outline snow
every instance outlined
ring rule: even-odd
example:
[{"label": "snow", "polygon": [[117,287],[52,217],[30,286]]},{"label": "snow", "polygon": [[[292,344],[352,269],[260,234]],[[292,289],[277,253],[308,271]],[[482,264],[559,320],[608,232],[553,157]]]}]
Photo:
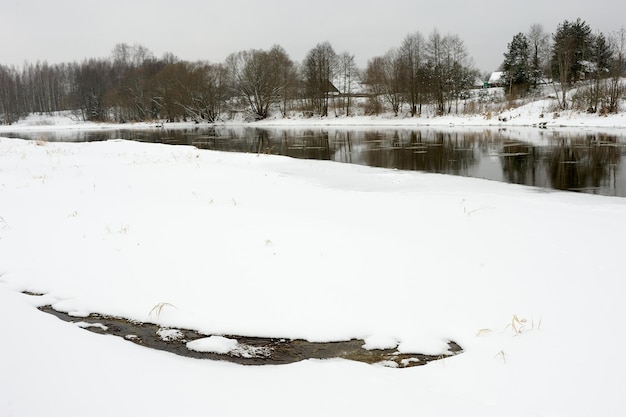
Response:
[{"label": "snow", "polygon": [[186,343],[186,347],[190,350],[199,352],[203,352],[223,354],[228,354],[235,356],[249,358],[262,357],[269,357],[271,354],[271,348],[265,347],[252,346],[240,343],[236,340],[221,336],[211,336],[203,338],[197,339]]},{"label": "snow", "polygon": [[375,349],[392,349],[398,347],[398,341],[394,337],[387,335],[373,335],[365,339],[365,343],[363,346],[364,349],[372,350]]},{"label": "snow", "polygon": [[226,354],[236,349],[238,345],[237,340],[228,338],[221,336],[212,336],[204,338],[198,339],[186,343],[187,348],[199,352],[206,352]]},{"label": "snow", "polygon": [[492,72],[489,78],[488,83],[494,85],[492,84],[497,84],[502,82],[502,80],[504,72],[500,71],[495,71],[497,72]]},{"label": "snow", "polygon": [[173,329],[161,328],[157,330],[157,334],[160,338],[161,340],[166,341],[173,341],[181,339],[185,336],[183,334],[180,330],[176,329]]},{"label": "snow", "polygon": [[[540,126],[551,129],[575,128],[590,129],[623,129],[626,125],[625,113],[609,114],[602,116],[573,110],[555,111],[556,99],[550,97],[555,94],[553,87],[544,87],[543,98],[528,101],[515,108],[484,114],[452,114],[441,116],[434,116],[433,109],[425,109],[422,117],[411,117],[406,113],[397,117],[387,114],[377,116],[357,115],[349,116],[307,117],[298,114],[285,118],[278,116],[258,121],[252,124],[234,120],[216,123],[215,126],[237,126],[246,125],[280,127],[332,126],[341,127],[403,127],[410,128],[431,126],[436,127],[517,127]],[[49,115],[31,114],[12,125],[0,125],[0,132],[53,132],[59,130],[104,130],[166,128],[170,129],[185,128],[194,128],[199,126],[192,122],[163,123],[159,122],[138,122],[123,124],[103,122],[84,122],[71,112],[65,111]],[[502,88],[477,89],[488,96],[495,95],[501,98]],[[571,89],[571,95],[577,90]]]},{"label": "snow", "polygon": [[78,322],[75,322],[74,324],[79,327],[84,328],[94,327],[99,328],[105,331],[108,330],[108,327],[100,323],[89,323],[82,321]]},{"label": "snow", "polygon": [[[318,415],[613,416],[626,410],[626,360],[619,350],[626,338],[619,329],[626,314],[622,241],[626,231],[626,199],[550,191],[473,179],[273,156],[223,153],[187,147],[117,141],[90,143],[52,143],[0,138],[0,387],[0,416],[212,415]],[[464,353],[419,367],[396,369],[343,360],[310,360],[280,366],[248,366],[182,357],[142,347],[120,338],[96,334],[59,320],[34,308],[46,304],[79,317],[94,312],[159,324],[162,338],[180,337],[172,328],[193,328],[208,336],[188,343],[191,349],[261,354],[220,335],[242,335],[327,341],[363,338],[366,349],[396,347],[403,352],[441,354],[451,339],[463,347]],[[604,118],[579,116],[575,124],[602,125]],[[518,109],[518,121],[538,117],[535,109]],[[625,126],[619,114],[604,126]],[[471,125],[472,118],[458,118],[459,125]]]}]

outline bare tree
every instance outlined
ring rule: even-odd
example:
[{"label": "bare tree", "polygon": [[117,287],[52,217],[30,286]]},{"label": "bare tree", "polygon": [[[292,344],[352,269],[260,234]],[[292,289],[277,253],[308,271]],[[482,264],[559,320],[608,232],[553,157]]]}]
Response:
[{"label": "bare tree", "polygon": [[[445,44],[446,50],[446,63],[447,83],[447,96],[449,101],[454,100],[455,106],[455,112],[458,112],[458,107],[459,99],[467,96],[467,90],[472,87],[475,80],[479,76],[479,72],[473,67],[473,62],[469,55],[464,43],[458,35],[447,35]],[[448,112],[452,111],[449,105]]]},{"label": "bare tree", "polygon": [[446,66],[446,51],[447,47],[445,38],[435,28],[430,35],[426,46],[427,56],[427,60],[429,71],[429,88],[436,104],[437,114],[441,115],[445,112],[446,102],[446,85],[447,81]]},{"label": "bare tree", "polygon": [[425,44],[425,39],[419,31],[414,33],[407,35],[403,41],[399,51],[402,60],[404,81],[405,85],[406,99],[410,106],[411,116],[420,115],[426,92]]},{"label": "bare tree", "polygon": [[11,124],[18,121],[24,112],[20,103],[19,96],[20,84],[19,75],[16,69],[7,67],[0,65],[0,124]]},{"label": "bare tree", "polygon": [[622,28],[611,36],[609,41],[612,51],[612,59],[609,68],[609,72],[610,78],[608,92],[608,99],[607,112],[616,113],[619,111],[618,105],[620,96],[624,95],[624,87],[622,83],[622,78],[626,73],[626,29],[622,27]]},{"label": "bare tree", "polygon": [[184,62],[168,63],[155,75],[153,80],[154,88],[153,99],[157,104],[159,116],[169,122],[173,122],[188,119],[186,118],[199,119],[198,113],[194,108],[191,98],[197,82],[194,76],[192,66]]},{"label": "bare tree", "polygon": [[108,119],[108,108],[105,104],[105,95],[112,88],[113,74],[113,69],[110,62],[105,60],[90,59],[85,61],[77,66],[75,70],[75,76],[73,92],[74,100],[74,108],[79,109],[84,120],[89,120],[102,121]]},{"label": "bare tree", "polygon": [[111,53],[114,64],[126,67],[132,67],[136,68],[141,66],[148,60],[153,60],[155,55],[146,47],[140,44],[129,45],[125,43],[120,43],[115,45]]},{"label": "bare tree", "polygon": [[531,72],[530,76],[531,86],[535,89],[537,86],[548,72],[549,64],[550,38],[549,34],[545,32],[541,24],[532,24],[526,36],[529,42],[530,56],[530,66]]},{"label": "bare tree", "polygon": [[228,98],[228,72],[225,66],[221,64],[209,64],[202,69],[204,77],[204,82],[202,88],[199,93],[198,99],[198,103],[203,110],[203,117],[210,122],[214,122],[219,119],[225,102]]},{"label": "bare tree", "polygon": [[366,73],[366,81],[374,94],[382,98],[385,102],[389,104],[395,116],[400,113],[403,102],[404,91],[403,80],[403,68],[402,57],[397,49],[392,49],[383,56],[375,58],[369,61]]},{"label": "bare tree", "polygon": [[274,84],[279,85],[278,92],[279,96],[277,101],[279,105],[281,113],[284,118],[287,114],[288,104],[295,95],[298,80],[298,76],[295,64],[290,58],[284,48],[278,45],[274,45],[268,52],[271,66],[274,70]]},{"label": "bare tree", "polygon": [[177,62],[166,65],[155,77],[155,83],[159,92],[157,96],[161,115],[169,121],[184,120],[191,119],[197,122],[204,121],[213,122],[218,121],[227,96],[228,84],[228,76],[226,68],[220,64]]},{"label": "bare tree", "polygon": [[159,108],[158,101],[154,96],[155,92],[154,77],[165,65],[164,61],[156,59],[151,51],[143,45],[138,44],[130,45],[122,43],[115,45],[111,53],[111,62],[113,74],[113,79],[109,80],[112,84],[111,90],[107,92],[106,102],[113,111],[113,115],[118,121],[141,120],[150,120],[158,117]]},{"label": "bare tree", "polygon": [[438,116],[451,111],[451,100],[458,106],[458,101],[478,76],[478,72],[473,67],[472,61],[463,42],[458,35],[449,35],[443,36],[435,29],[430,35],[426,46],[429,75],[429,88],[434,99]]},{"label": "bare tree", "polygon": [[335,75],[337,64],[337,55],[329,42],[318,43],[306,56],[302,68],[305,85],[305,93],[312,109],[322,116],[328,116],[329,99],[330,95],[333,89],[332,81]]},{"label": "bare tree", "polygon": [[368,106],[365,111],[368,113],[378,115],[382,110],[382,98],[385,92],[384,77],[384,57],[376,57],[370,60],[369,59],[364,75],[364,82],[367,87],[369,93],[368,96]]},{"label": "bare tree", "polygon": [[342,111],[346,116],[350,116],[351,106],[351,98],[354,92],[354,88],[360,77],[360,73],[356,65],[354,55],[347,52],[344,52],[338,56],[338,75],[336,78],[338,83],[337,87],[341,93],[340,98],[340,104]]},{"label": "bare tree", "polygon": [[291,62],[282,48],[274,47],[271,51],[254,50],[242,51],[231,55],[226,59],[226,64],[230,72],[234,88],[238,93],[248,104],[255,117],[261,119],[268,117],[270,106],[280,101],[286,89],[288,81],[283,75],[282,69]]}]

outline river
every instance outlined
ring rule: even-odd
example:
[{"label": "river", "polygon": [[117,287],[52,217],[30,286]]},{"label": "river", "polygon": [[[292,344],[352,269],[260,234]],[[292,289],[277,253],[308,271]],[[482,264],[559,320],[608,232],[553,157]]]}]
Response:
[{"label": "river", "polygon": [[192,128],[174,129],[161,128],[137,129],[34,131],[2,133],[2,136],[39,140],[77,142],[123,139],[159,143],[190,145],[200,148],[220,151],[275,154],[299,158],[328,160],[379,167],[472,177],[552,189],[565,190],[612,196],[626,197],[626,171],[623,157],[626,151],[626,132],[609,133],[575,129],[553,130],[530,128],[500,129],[496,128],[409,128],[369,127],[365,128],[319,127],[289,127],[265,128],[242,126],[200,126]]}]

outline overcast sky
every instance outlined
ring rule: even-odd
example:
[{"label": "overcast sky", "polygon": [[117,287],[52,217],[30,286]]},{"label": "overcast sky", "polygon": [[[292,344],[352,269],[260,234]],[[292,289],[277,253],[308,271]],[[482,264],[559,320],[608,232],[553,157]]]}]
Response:
[{"label": "overcast sky", "polygon": [[108,57],[116,43],[143,44],[157,56],[169,51],[183,60],[222,62],[229,53],[253,48],[266,50],[275,44],[282,45],[293,60],[302,61],[308,51],[320,42],[329,41],[337,53],[346,51],[354,54],[358,65],[364,68],[368,60],[400,45],[406,34],[419,31],[426,36],[436,27],[442,34],[458,34],[465,44],[477,68],[483,72],[495,70],[500,64],[508,43],[517,32],[526,32],[533,23],[540,23],[551,34],[560,22],[580,17],[588,23],[594,32],[601,31],[607,34],[626,26],[626,6],[624,0],[492,0],[478,1],[456,0],[439,1],[397,0],[219,0],[2,0],[0,11],[0,64],[21,66],[25,61],[45,60],[51,63],[80,61],[86,58]]}]

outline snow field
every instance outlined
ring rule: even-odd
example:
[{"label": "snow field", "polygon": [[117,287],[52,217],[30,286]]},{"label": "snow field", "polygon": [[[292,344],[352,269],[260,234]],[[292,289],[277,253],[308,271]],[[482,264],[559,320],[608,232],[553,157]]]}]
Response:
[{"label": "snow field", "polygon": [[[116,141],[77,144],[39,143],[0,138],[0,328],[4,341],[0,350],[0,415],[82,415],[174,415],[613,415],[626,408],[621,393],[626,390],[625,363],[617,348],[625,341],[618,327],[626,312],[621,299],[625,289],[620,243],[626,231],[624,199],[539,190],[478,180],[260,155],[227,154],[184,147]],[[439,354],[454,339],[466,352],[422,367],[400,370],[336,360],[303,362],[286,366],[251,367],[182,358],[145,349],[119,339],[92,334],[33,309],[45,303],[78,316],[94,312],[156,322],[164,326],[193,328],[217,337],[224,334],[300,338],[318,342],[363,337],[371,348],[396,343],[401,351]],[[26,296],[19,291],[47,294],[41,297]],[[165,302],[158,315],[152,309]]]}]

